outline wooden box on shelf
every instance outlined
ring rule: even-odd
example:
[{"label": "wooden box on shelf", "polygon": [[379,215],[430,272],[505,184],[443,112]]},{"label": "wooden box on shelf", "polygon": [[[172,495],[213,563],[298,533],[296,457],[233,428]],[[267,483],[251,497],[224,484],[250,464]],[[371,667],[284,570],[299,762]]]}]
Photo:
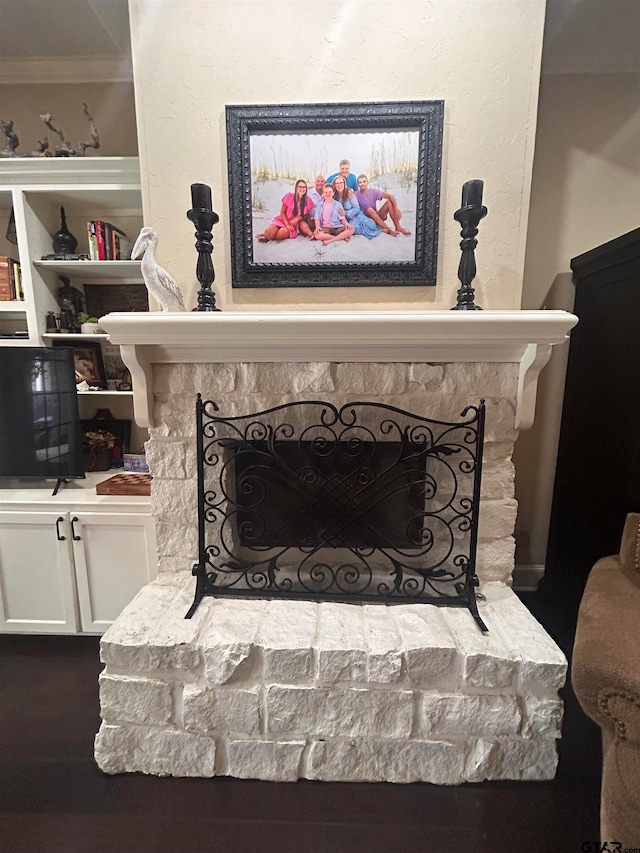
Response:
[{"label": "wooden box on shelf", "polygon": [[102,495],[125,495],[150,496],[152,476],[150,474],[136,473],[129,472],[118,474],[97,484],[96,489],[96,493]]}]

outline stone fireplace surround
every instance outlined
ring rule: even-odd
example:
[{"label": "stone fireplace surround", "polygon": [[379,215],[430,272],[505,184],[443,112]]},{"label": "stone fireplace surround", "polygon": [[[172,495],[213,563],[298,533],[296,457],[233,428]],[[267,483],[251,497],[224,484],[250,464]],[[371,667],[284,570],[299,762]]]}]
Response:
[{"label": "stone fireplace surround", "polygon": [[[103,723],[96,738],[96,760],[105,773],[134,772],[182,776],[222,775],[283,781],[299,779],[455,783],[488,779],[548,779],[555,774],[562,708],[557,692],[567,675],[565,657],[510,590],[514,558],[515,503],[511,454],[518,431],[533,420],[537,375],[549,358],[551,346],[562,342],[577,319],[566,312],[480,312],[472,314],[418,311],[397,313],[329,313],[113,314],[100,320],[133,374],[135,420],[151,428],[147,454],[153,476],[152,505],[157,527],[159,574],[131,603],[102,638],[100,692]],[[414,604],[387,606],[272,600],[204,599],[192,620],[183,619],[195,593],[191,568],[197,557],[194,400],[197,392],[217,402],[227,415],[244,414],[296,399],[324,399],[338,406],[355,398],[384,402],[431,418],[456,419],[465,406],[486,398],[487,414],[477,568],[485,601],[478,606],[490,633],[482,635],[467,610]]]}]

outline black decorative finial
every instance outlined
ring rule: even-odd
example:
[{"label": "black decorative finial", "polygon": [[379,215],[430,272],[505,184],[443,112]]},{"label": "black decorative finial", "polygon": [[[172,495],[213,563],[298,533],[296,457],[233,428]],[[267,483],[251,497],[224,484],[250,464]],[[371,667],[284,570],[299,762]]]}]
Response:
[{"label": "black decorative finial", "polygon": [[478,224],[488,213],[487,208],[482,205],[483,180],[472,180],[465,183],[462,188],[462,207],[454,213],[454,219],[461,224],[461,241],[460,246],[462,253],[457,275],[462,285],[457,293],[457,304],[450,310],[483,310],[474,303],[475,290],[470,286],[476,275],[475,249],[477,245]]},{"label": "black decorative finial", "polygon": [[193,311],[220,311],[216,306],[216,298],[211,286],[215,278],[215,274],[211,256],[213,249],[211,228],[219,221],[219,217],[212,209],[212,199],[211,188],[204,184],[197,183],[191,185],[192,209],[186,212],[188,219],[194,223],[196,230],[196,242],[195,246],[198,252],[198,258],[196,270],[196,276],[201,285],[197,298],[198,305]]}]

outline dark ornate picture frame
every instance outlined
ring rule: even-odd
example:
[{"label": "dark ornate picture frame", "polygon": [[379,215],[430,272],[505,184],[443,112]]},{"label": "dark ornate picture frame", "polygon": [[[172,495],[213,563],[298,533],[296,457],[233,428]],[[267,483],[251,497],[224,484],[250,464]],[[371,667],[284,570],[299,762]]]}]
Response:
[{"label": "dark ornate picture frame", "polygon": [[67,340],[66,336],[62,335],[52,341],[53,346],[70,348],[73,350],[76,375],[76,382],[87,381],[89,385],[103,389],[107,389],[107,380],[102,355],[101,341],[90,341],[91,335],[86,335],[87,341],[75,339],[71,341]]},{"label": "dark ornate picture frame", "polygon": [[[440,185],[444,112],[444,100],[372,103],[273,105],[227,105],[226,113],[232,268],[232,284],[234,288],[345,286],[432,286],[436,284]],[[257,163],[252,173],[251,140],[256,135],[283,135],[283,145],[295,148],[298,134],[301,144],[310,149],[314,134],[345,134],[345,140],[362,133],[362,145],[368,143],[365,134],[408,132],[416,132],[415,173],[415,229],[411,228],[411,237],[381,235],[369,242],[377,244],[377,254],[389,246],[389,260],[367,261],[365,238],[356,237],[362,247],[361,258],[341,261],[339,247],[335,245],[319,259],[302,262],[277,261],[278,251],[271,251],[268,260],[256,258],[256,238],[254,222],[254,192]],[[415,249],[410,260],[393,260],[395,240],[406,241],[410,239]],[[320,163],[316,168],[321,175],[323,165],[332,172],[338,172],[338,162]],[[288,169],[286,180],[292,191],[295,183]],[[354,162],[354,174],[366,167]],[[310,184],[313,175],[300,175]],[[300,235],[295,242],[310,240]],[[269,250],[280,248],[274,244]]]}]

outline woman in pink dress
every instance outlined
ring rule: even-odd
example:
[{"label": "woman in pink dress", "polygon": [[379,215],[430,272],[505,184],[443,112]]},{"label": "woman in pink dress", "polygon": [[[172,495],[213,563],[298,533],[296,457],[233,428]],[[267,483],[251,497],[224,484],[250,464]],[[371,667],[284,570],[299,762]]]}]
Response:
[{"label": "woman in pink dress", "polygon": [[299,233],[312,238],[312,230],[307,217],[312,214],[315,206],[312,200],[307,194],[307,183],[303,180],[297,180],[293,193],[289,192],[283,197],[281,211],[273,220],[263,233],[256,236],[259,242],[268,242],[272,240],[283,240],[297,237]]}]

